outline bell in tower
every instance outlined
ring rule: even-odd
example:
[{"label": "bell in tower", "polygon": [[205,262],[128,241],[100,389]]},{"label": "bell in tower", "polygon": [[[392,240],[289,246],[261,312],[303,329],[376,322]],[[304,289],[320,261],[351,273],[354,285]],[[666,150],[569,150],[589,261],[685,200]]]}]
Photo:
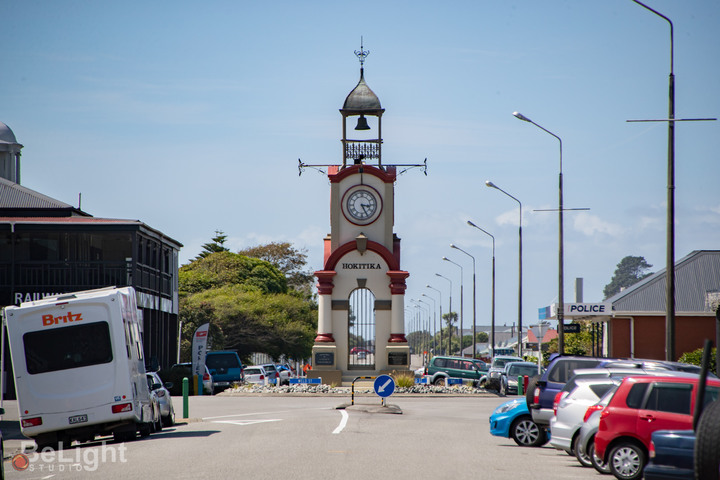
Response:
[{"label": "bell in tower", "polygon": [[[360,62],[360,79],[357,85],[348,95],[340,112],[343,117],[343,134],[342,138],[343,152],[343,168],[348,164],[366,163],[382,165],[381,150],[382,141],[381,130],[381,118],[384,111],[378,98],[365,82],[364,75],[364,62],[370,51],[364,51],[361,40],[361,49],[354,52]],[[350,139],[347,135],[347,127],[348,117],[358,117],[354,130],[358,132],[365,132],[373,130],[367,117],[376,118],[376,136],[371,135],[366,138],[358,139]]]}]

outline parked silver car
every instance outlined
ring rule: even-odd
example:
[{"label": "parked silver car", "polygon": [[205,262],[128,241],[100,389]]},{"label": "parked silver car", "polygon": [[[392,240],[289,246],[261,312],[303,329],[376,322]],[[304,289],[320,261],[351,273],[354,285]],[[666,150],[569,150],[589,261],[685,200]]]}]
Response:
[{"label": "parked silver car", "polygon": [[151,392],[155,392],[156,396],[157,396],[160,409],[160,413],[163,426],[172,426],[175,422],[175,414],[171,396],[169,390],[174,385],[170,382],[163,382],[157,373],[153,372],[148,372],[147,375],[148,386]]},{"label": "parked silver car", "polygon": [[499,395],[507,395],[518,394],[518,377],[526,377],[531,378],[537,374],[542,373],[543,369],[538,373],[538,364],[531,362],[511,362],[506,364],[504,369],[501,373],[499,389]]}]

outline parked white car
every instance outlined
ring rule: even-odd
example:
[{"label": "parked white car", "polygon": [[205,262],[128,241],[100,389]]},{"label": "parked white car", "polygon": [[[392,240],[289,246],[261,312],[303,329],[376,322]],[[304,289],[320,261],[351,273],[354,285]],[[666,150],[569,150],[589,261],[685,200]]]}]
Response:
[{"label": "parked white car", "polygon": [[266,370],[261,366],[246,366],[244,370],[244,382],[247,384],[261,384],[263,385],[268,384],[268,376]]},{"label": "parked white car", "polygon": [[565,393],[561,391],[558,395],[562,397],[557,404],[555,416],[550,421],[550,445],[574,455],[574,440],[583,422],[584,415],[589,407],[599,402],[605,393],[621,382],[618,378],[609,377],[607,378],[598,378],[578,379],[574,380],[575,387]]}]

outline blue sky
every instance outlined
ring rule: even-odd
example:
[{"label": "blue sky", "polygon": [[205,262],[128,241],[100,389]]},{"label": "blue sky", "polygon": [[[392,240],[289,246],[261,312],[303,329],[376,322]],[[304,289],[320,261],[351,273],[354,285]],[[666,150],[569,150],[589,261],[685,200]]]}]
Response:
[{"label": "blue sky", "polygon": [[[23,145],[22,185],[76,206],[82,192],[82,209],[98,217],[138,219],[183,243],[181,262],[191,260],[218,229],[226,232],[231,250],[273,241],[288,241],[308,251],[312,269],[322,269],[322,238],[329,232],[328,179],[311,169],[298,176],[297,161],[324,164],[340,163],[341,117],[338,110],[358,80],[360,36],[369,52],[364,76],[386,110],[383,121],[385,163],[428,163],[427,177],[418,169],[401,174],[396,185],[396,232],[402,239],[402,267],[409,271],[407,300],[426,294],[439,298],[426,285],[441,289],[446,312],[450,285],[434,273],[453,278],[453,308],[459,310],[460,269],[442,259],[443,255],[464,266],[465,327],[472,321],[472,261],[449,246],[452,242],[476,257],[478,324],[489,324],[491,239],[465,223],[470,220],[496,236],[497,323],[509,325],[517,319],[517,203],[483,184],[490,180],[523,202],[523,315],[525,325],[536,322],[538,309],[557,300],[557,214],[535,210],[557,208],[558,141],[550,135],[511,116],[517,110],[563,139],[564,206],[591,210],[565,213],[565,301],[574,299],[573,279],[583,277],[585,302],[600,301],[618,263],[626,255],[644,256],[656,271],[665,267],[667,128],[664,123],[626,123],[628,119],[667,118],[670,47],[668,23],[629,0],[398,2],[135,2],[6,0],[0,4],[4,66],[0,79],[0,116]],[[697,249],[717,249],[720,238],[719,122],[684,122],[676,127],[676,260]],[[676,118],[720,117],[720,2],[708,0],[646,0],[648,4],[674,21],[675,37]]]}]

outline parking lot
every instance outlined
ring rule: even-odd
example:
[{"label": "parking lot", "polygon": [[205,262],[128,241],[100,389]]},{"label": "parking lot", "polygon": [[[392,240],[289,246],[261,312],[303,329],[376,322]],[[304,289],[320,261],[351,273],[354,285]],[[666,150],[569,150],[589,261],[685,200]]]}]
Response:
[{"label": "parking lot", "polygon": [[[509,438],[492,437],[489,432],[488,417],[495,407],[508,399],[489,394],[466,396],[442,395],[399,395],[390,397],[388,403],[398,407],[403,414],[382,414],[378,397],[373,395],[357,396],[355,405],[340,411],[336,407],[351,400],[349,396],[281,396],[220,394],[215,396],[190,397],[190,420],[182,420],[182,397],[173,397],[179,424],[160,433],[122,445],[110,444],[105,449],[115,447],[115,454],[123,453],[123,460],[100,462],[93,471],[81,468],[88,458],[101,457],[103,447],[101,442],[71,448],[60,458],[33,461],[34,471],[14,471],[9,458],[20,450],[21,440],[8,428],[6,438],[5,478],[21,479],[58,478],[92,478],[125,479],[129,476],[167,478],[293,478],[297,479],[390,477],[395,478],[577,479],[602,477],[592,469],[582,468],[574,458],[549,447],[520,448]],[[8,413],[3,420],[2,428],[7,428],[17,416],[15,403],[6,401],[4,405]],[[76,470],[68,471],[68,465],[76,465]]]}]

